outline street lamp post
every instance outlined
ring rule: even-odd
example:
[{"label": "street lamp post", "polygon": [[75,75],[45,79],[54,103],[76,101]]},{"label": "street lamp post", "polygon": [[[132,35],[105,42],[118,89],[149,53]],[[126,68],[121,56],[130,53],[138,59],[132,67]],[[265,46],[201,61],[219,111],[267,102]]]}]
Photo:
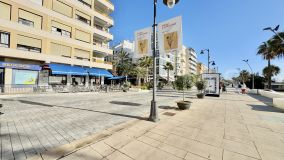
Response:
[{"label": "street lamp post", "polygon": [[267,31],[267,30],[271,31],[282,40],[283,44],[284,42],[284,40],[277,32],[280,26],[281,25],[278,25],[273,29],[270,27],[265,28],[262,30]]},{"label": "street lamp post", "polygon": [[[154,22],[152,28],[153,26],[153,46],[152,44],[153,52],[153,95],[151,103],[151,108],[150,112],[149,121],[151,121],[155,122],[159,121],[157,109],[156,102],[156,88],[157,84],[156,79],[156,44],[156,30],[157,25],[156,21],[157,7],[157,0],[154,0]],[[163,0],[163,3],[170,8],[173,8],[175,4],[176,4],[180,1],[178,0]]]},{"label": "street lamp post", "polygon": [[243,60],[249,67],[251,71],[252,75],[252,89],[256,88],[255,87],[254,78],[255,76],[253,71],[252,68],[248,62],[250,60],[246,59],[248,60]]},{"label": "street lamp post", "polygon": [[202,52],[199,54],[204,54],[205,51],[207,51],[208,55],[208,74],[210,71],[210,50],[209,49],[205,49],[200,51]]}]

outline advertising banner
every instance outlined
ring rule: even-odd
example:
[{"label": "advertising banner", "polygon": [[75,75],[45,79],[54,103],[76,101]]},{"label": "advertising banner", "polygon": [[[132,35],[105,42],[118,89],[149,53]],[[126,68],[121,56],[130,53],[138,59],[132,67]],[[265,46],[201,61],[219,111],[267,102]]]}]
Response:
[{"label": "advertising banner", "polygon": [[182,50],[182,17],[180,16],[158,24],[158,34],[159,48],[160,54],[173,52],[175,51]]},{"label": "advertising banner", "polygon": [[152,56],[151,42],[152,32],[152,28],[150,27],[135,32],[135,57],[138,58],[146,56]]}]

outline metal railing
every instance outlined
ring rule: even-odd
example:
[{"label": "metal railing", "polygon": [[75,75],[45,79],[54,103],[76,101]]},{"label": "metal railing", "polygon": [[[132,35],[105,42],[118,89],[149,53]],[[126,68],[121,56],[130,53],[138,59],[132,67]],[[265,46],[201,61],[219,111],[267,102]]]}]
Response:
[{"label": "metal railing", "polygon": [[69,93],[88,92],[117,92],[122,91],[122,86],[120,85],[97,85],[91,86],[69,85],[71,86],[63,85],[54,85],[46,86],[28,85],[2,85],[4,86],[0,86],[0,94],[20,94],[39,93],[64,93]]}]

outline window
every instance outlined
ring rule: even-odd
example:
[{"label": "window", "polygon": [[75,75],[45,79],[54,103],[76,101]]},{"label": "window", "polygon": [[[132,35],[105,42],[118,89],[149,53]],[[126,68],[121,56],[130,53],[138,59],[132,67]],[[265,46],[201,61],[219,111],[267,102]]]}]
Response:
[{"label": "window", "polygon": [[19,13],[18,23],[28,26],[38,29],[42,29],[42,16],[38,15],[28,11],[21,9],[19,9],[18,15]]},{"label": "window", "polygon": [[91,38],[91,34],[80,30],[76,29],[75,36],[76,40],[82,41],[83,42],[90,43]]},{"label": "window", "polygon": [[10,45],[10,34],[6,32],[0,32],[0,46],[3,47],[7,47],[7,49]]},{"label": "window", "polygon": [[21,35],[18,35],[17,38],[17,49],[28,51],[40,53],[41,51],[41,40],[39,39],[37,39]]},{"label": "window", "polygon": [[40,53],[41,52],[41,48],[38,48],[24,45],[18,44],[17,45],[17,49],[24,50],[24,51],[28,51]]},{"label": "window", "polygon": [[86,0],[78,0],[80,2],[84,5],[89,6],[87,7],[91,8],[91,6],[90,2],[88,2],[89,1],[91,0],[87,0],[87,1],[86,3]]},{"label": "window", "polygon": [[0,15],[0,19],[10,20],[11,18],[11,5],[4,3],[0,2],[0,8],[1,14]]},{"label": "window", "polygon": [[76,47],[75,52],[75,58],[77,59],[86,61],[90,61],[90,52],[85,50],[77,49]]},{"label": "window", "polygon": [[77,10],[76,11],[76,17],[75,18],[80,21],[89,25],[91,25],[91,17],[88,15],[84,13]]},{"label": "window", "polygon": [[76,15],[76,19],[80,21],[89,25],[90,25],[90,20],[87,19],[79,15]]},{"label": "window", "polygon": [[52,27],[52,33],[54,33],[62,36],[65,37],[71,38],[71,33],[62,29],[56,27]]},{"label": "window", "polygon": [[18,22],[21,24],[32,27],[34,27],[34,22],[31,21],[26,19],[20,18],[19,18]]},{"label": "window", "polygon": [[53,0],[52,6],[53,10],[59,13],[69,17],[73,17],[73,11],[72,7],[58,0]]},{"label": "window", "polygon": [[66,57],[70,58],[71,57],[71,53],[72,49],[70,46],[66,46],[59,44],[55,43],[51,43],[50,48],[50,54],[59,56]]}]

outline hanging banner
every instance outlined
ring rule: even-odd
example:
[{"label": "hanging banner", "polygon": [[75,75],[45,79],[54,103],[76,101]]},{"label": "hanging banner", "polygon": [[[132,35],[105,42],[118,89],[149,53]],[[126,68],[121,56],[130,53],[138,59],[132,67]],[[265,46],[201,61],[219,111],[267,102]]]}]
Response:
[{"label": "hanging banner", "polygon": [[173,52],[175,51],[182,50],[182,17],[180,16],[158,24],[158,34],[159,48],[160,54]]},{"label": "hanging banner", "polygon": [[152,56],[151,42],[152,32],[152,28],[150,27],[135,32],[135,57],[138,58],[146,56]]}]

